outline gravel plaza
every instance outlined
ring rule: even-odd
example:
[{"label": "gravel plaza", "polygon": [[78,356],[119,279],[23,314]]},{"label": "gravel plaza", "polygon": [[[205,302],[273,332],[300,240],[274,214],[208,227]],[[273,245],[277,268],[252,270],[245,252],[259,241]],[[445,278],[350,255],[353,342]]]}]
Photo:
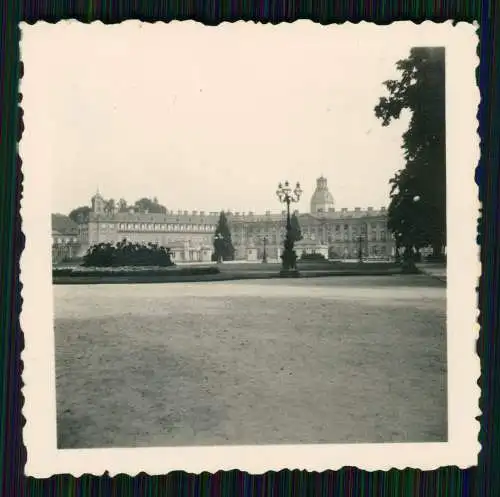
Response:
[{"label": "gravel plaza", "polygon": [[182,284],[54,286],[55,314],[57,423],[59,448],[136,447],[157,446],[326,443],[438,442],[447,440],[446,284],[426,275],[307,278]]}]

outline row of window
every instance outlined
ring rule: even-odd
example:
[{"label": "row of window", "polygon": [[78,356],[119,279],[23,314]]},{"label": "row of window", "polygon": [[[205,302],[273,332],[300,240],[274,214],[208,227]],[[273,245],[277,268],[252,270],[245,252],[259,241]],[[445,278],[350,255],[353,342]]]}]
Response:
[{"label": "row of window", "polygon": [[[216,230],[216,225],[176,224],[130,223],[119,223],[116,228],[120,231],[136,231],[159,232],[204,232],[211,233]],[[385,230],[378,231],[374,230],[368,235],[365,231],[358,232],[354,227],[350,233],[335,231],[335,233],[329,230],[327,232],[329,241],[337,240],[340,241],[356,240],[360,235],[373,241],[378,240],[386,241],[386,235]],[[278,236],[275,227],[271,230],[260,229],[260,230],[251,229],[246,232],[247,236],[258,235],[266,236],[269,238],[274,238]],[[312,240],[319,238],[318,234],[315,230],[305,229],[303,232],[303,238]],[[112,223],[101,223],[100,228],[103,232],[115,230],[116,225]],[[233,237],[240,237],[240,233],[235,229]],[[283,228],[278,231],[282,234],[286,231]]]},{"label": "row of window", "polygon": [[[355,247],[351,247],[350,249],[342,247],[331,247],[329,250],[331,258],[342,257],[348,255],[358,257],[359,253],[359,248]],[[362,256],[383,256],[388,255],[386,246],[371,246],[367,249],[362,247]]]},{"label": "row of window", "polygon": [[[350,235],[347,233],[336,233],[335,236],[331,235],[327,237],[329,243],[336,241],[359,241],[360,236],[362,241],[386,241],[386,234],[384,230],[378,233],[374,230],[369,236],[365,234],[359,235],[355,232]],[[314,234],[307,234],[307,233],[303,235],[303,239],[306,240],[316,241],[317,240],[323,240],[323,237],[319,236],[319,237]]]},{"label": "row of window", "polygon": [[[377,233],[377,227],[373,225],[367,229],[365,228],[360,228],[357,226],[350,226],[350,233],[355,234]],[[341,234],[340,225],[337,225],[334,230],[333,226],[326,226],[326,232],[338,235]],[[312,228],[305,227],[302,231],[305,233],[313,233],[317,231],[321,232],[321,228],[317,230]],[[349,225],[344,225],[342,232],[345,234],[349,232]],[[385,224],[379,224],[378,229],[381,232],[385,231]]]},{"label": "row of window", "polygon": [[[347,224],[343,225],[337,225],[325,226],[327,233],[332,234],[348,233],[349,231],[354,235],[359,233],[364,234],[368,232],[377,232],[377,227],[380,232],[385,231],[385,224],[381,222],[378,226],[373,224],[357,229],[360,227],[355,225],[351,226]],[[248,226],[246,230],[247,234],[266,234],[270,232],[276,232],[277,230],[276,226],[268,227],[258,227]],[[323,227],[316,227],[302,226],[301,230],[303,234],[321,233]],[[280,226],[278,231],[284,232],[286,227]],[[240,231],[238,226],[236,226],[234,231],[236,232]]]},{"label": "row of window", "polygon": [[78,238],[76,237],[58,237],[53,239],[53,243],[56,244],[61,244],[76,243],[78,242]]},{"label": "row of window", "polygon": [[[174,232],[181,231],[192,231],[211,232],[215,231],[216,227],[215,225],[189,224],[168,224],[146,223],[118,223],[118,230],[125,231],[170,231]],[[113,231],[116,225],[112,223],[101,223],[99,228],[104,231],[108,230]]]},{"label": "row of window", "polygon": [[[196,224],[169,224],[147,223],[118,223],[118,230],[156,231],[215,231],[216,225]],[[344,233],[349,231],[351,227],[351,234],[364,233],[371,231],[376,232],[376,225],[370,225],[366,228],[362,228],[358,230],[358,226],[351,226],[347,224],[342,226]],[[271,229],[263,227],[259,228],[248,226],[247,233],[259,233],[263,234],[272,231],[276,231],[276,226],[271,227]],[[100,228],[104,230],[113,230],[117,226],[113,223],[100,223]],[[342,225],[338,224],[334,226],[327,226],[327,231],[330,232],[340,233]],[[306,226],[301,230],[305,233],[312,233],[318,231],[314,228],[310,228]],[[382,222],[378,226],[379,230],[384,230],[385,226]],[[280,226],[278,231],[283,231],[285,226]],[[238,231],[238,226],[234,226],[235,230]]]},{"label": "row of window", "polygon": [[[329,244],[336,241],[353,242],[359,242],[359,235],[353,232],[350,236],[348,233],[337,233],[326,237],[318,236],[313,233],[303,233],[303,241],[316,241],[324,244],[327,239]],[[362,235],[361,241],[380,241],[385,242],[387,239],[385,231],[378,232],[373,231],[370,236]],[[282,237],[274,234],[266,236],[268,243],[277,243],[281,242]],[[244,240],[238,233],[232,237],[235,242],[240,242]],[[263,242],[263,239],[258,237],[254,239],[256,243]]]},{"label": "row of window", "polygon": [[[359,249],[355,247],[348,248],[346,247],[331,247],[328,251],[329,258],[359,258]],[[389,251],[386,246],[372,246],[367,249],[362,249],[362,257],[383,257],[389,255]],[[297,251],[297,255],[316,253],[322,253],[324,252],[314,249],[301,250]],[[257,247],[257,257],[262,258],[264,251],[262,247]],[[271,252],[272,254],[276,252]]]}]

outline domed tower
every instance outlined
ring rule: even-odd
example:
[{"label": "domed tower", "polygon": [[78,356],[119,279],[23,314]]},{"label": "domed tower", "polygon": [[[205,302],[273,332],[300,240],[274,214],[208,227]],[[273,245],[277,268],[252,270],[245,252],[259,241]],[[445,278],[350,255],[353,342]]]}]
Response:
[{"label": "domed tower", "polygon": [[310,208],[310,212],[314,214],[323,212],[327,212],[334,207],[334,201],[333,197],[328,188],[327,183],[327,179],[322,176],[317,179],[317,185],[315,191],[312,196],[311,201]]},{"label": "domed tower", "polygon": [[91,199],[92,205],[92,212],[96,213],[97,214],[103,214],[104,212],[104,199],[101,195],[98,189],[96,193]]}]

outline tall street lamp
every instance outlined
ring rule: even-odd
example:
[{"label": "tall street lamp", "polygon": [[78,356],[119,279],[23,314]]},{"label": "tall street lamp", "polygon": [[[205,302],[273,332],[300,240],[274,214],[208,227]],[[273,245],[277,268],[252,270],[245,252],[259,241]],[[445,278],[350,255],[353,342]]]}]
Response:
[{"label": "tall street lamp", "polygon": [[267,263],[267,252],[266,250],[267,238],[268,237],[264,236],[263,241],[263,254],[262,263]]},{"label": "tall street lamp", "polygon": [[284,251],[281,257],[282,259],[282,265],[281,276],[298,276],[298,272],[296,266],[296,261],[297,257],[294,249],[294,241],[292,231],[290,212],[290,204],[298,202],[300,199],[302,192],[299,181],[297,182],[294,190],[286,180],[284,184],[280,183],[276,192],[277,197],[281,203],[285,203],[287,207],[287,211],[286,234],[284,244]]}]

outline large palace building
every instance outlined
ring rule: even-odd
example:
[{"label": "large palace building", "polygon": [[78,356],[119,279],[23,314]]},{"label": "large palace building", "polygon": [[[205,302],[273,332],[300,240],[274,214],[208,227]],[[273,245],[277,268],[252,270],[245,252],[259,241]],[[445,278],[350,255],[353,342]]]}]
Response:
[{"label": "large palace building", "polygon": [[[92,210],[87,224],[80,225],[81,254],[91,245],[104,242],[117,242],[124,239],[134,242],[152,242],[171,248],[176,262],[210,261],[212,256],[213,239],[220,213],[199,211],[168,211],[164,213],[140,213],[131,208],[126,212],[108,212],[104,198],[98,192],[92,199]],[[387,213],[385,207],[378,209],[371,208],[336,209],[333,197],[328,188],[327,178],[319,177],[310,202],[310,213],[297,213],[303,238],[295,247],[299,257],[304,253],[321,253],[327,257],[342,259],[357,258],[361,248],[364,258],[390,258],[394,252],[394,242],[387,229]],[[265,248],[268,260],[279,260],[285,234],[286,211],[276,214],[269,212],[262,213],[226,212],[234,246],[236,260],[261,260]]]}]

